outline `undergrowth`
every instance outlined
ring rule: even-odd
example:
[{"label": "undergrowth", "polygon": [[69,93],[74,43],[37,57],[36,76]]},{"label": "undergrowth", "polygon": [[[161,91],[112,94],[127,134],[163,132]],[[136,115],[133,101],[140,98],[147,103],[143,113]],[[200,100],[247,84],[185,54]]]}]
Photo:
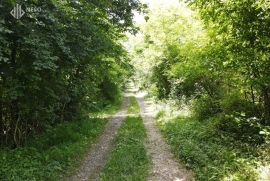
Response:
[{"label": "undergrowth", "polygon": [[227,132],[223,132],[218,129],[219,119],[215,118],[209,118],[208,120],[200,121],[192,117],[178,117],[171,119],[167,118],[164,113],[159,113],[157,118],[159,127],[160,127],[167,141],[171,146],[176,157],[186,164],[186,166],[190,168],[194,171],[197,178],[196,180],[205,181],[218,181],[223,180],[243,181],[270,180],[270,174],[267,175],[267,170],[260,171],[256,168],[266,168],[270,162],[269,145],[256,145],[243,142],[236,139]]},{"label": "undergrowth", "polygon": [[[96,105],[94,109],[91,112],[91,113],[88,113],[90,117],[103,117],[114,113],[118,110],[120,109],[122,101],[123,101],[123,94],[122,92],[115,96],[115,97],[113,101],[107,101],[107,103],[102,103],[105,105]],[[87,111],[83,114],[88,114],[86,113],[90,111],[89,110],[85,110]],[[105,100],[104,102],[106,102]]]},{"label": "undergrowth", "polygon": [[33,140],[25,146],[17,148],[12,150],[8,149],[0,149],[0,156],[1,162],[0,167],[0,180],[29,180],[27,181],[36,180],[58,180],[78,165],[83,157],[85,152],[96,139],[103,129],[107,121],[103,119],[87,119],[63,123],[54,128],[50,128],[43,134]]}]

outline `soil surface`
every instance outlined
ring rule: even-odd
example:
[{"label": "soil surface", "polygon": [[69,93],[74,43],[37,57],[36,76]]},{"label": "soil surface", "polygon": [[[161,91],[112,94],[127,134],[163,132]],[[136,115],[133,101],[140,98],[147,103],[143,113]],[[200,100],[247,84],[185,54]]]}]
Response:
[{"label": "soil surface", "polygon": [[122,103],[120,111],[115,114],[115,115],[110,117],[108,123],[105,128],[103,132],[97,140],[91,147],[91,148],[87,154],[81,165],[75,174],[71,177],[66,179],[68,181],[74,181],[99,180],[99,175],[106,163],[106,162],[109,158],[113,145],[113,140],[116,134],[118,129],[121,125],[122,122],[125,118],[127,114],[127,110],[129,106],[129,101],[128,97],[124,97],[123,103]]},{"label": "soil surface", "polygon": [[191,172],[186,169],[183,165],[176,161],[171,151],[169,145],[165,141],[162,136],[159,130],[156,126],[154,121],[155,111],[150,102],[146,102],[142,93],[138,93],[137,96],[137,100],[139,104],[140,108],[141,115],[143,119],[147,132],[147,140],[145,143],[146,150],[152,161],[152,166],[147,180],[150,181],[189,181],[194,180]]},{"label": "soil surface", "polygon": [[[155,114],[155,109],[151,105],[151,103],[144,100],[144,94],[138,92],[136,97],[140,108],[140,115],[142,116],[147,132],[147,139],[145,143],[145,146],[147,153],[152,161],[152,164],[147,181],[189,181],[194,180],[192,174],[185,167],[175,160],[168,144],[164,140],[158,128],[156,127],[154,118]],[[91,147],[81,165],[75,174],[69,178],[64,180],[71,181],[84,181],[89,180],[94,181],[99,180],[99,176],[107,161],[113,148],[113,140],[116,134],[118,129],[121,125],[122,121],[128,116],[127,110],[129,106],[129,101],[128,96],[131,96],[127,94],[125,95],[120,111],[113,116],[109,117],[109,121],[104,130],[97,140]],[[134,93],[135,91],[131,91]]]}]

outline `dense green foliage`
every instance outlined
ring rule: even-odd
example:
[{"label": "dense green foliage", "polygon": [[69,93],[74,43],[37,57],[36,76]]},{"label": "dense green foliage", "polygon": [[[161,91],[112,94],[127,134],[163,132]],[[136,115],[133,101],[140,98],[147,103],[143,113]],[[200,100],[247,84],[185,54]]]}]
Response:
[{"label": "dense green foliage", "polygon": [[[83,109],[89,111],[105,105],[110,101],[114,101],[115,96],[119,93],[119,89],[129,68],[127,55],[120,41],[122,40],[126,31],[135,32],[136,28],[133,25],[132,19],[134,11],[139,11],[143,10],[143,5],[136,0],[125,1],[115,0],[96,0],[92,1],[82,0],[65,0],[61,1],[55,0],[33,0],[23,1],[6,0],[0,2],[0,69],[0,113],[1,117],[0,128],[0,145],[15,147],[24,143],[33,132],[39,132],[49,125],[54,125],[63,121],[71,120]],[[35,12],[26,12],[24,16],[18,20],[12,17],[10,13],[16,3],[21,4],[23,9],[34,7],[42,10]]]},{"label": "dense green foliage", "polygon": [[[180,3],[150,9],[150,12],[146,21],[140,24],[141,34],[131,39],[133,63],[137,70],[136,79],[140,81],[140,86],[146,88],[158,99],[173,101],[179,107],[189,108],[192,118],[178,118],[167,123],[168,118],[162,117],[165,121],[161,127],[167,140],[172,146],[176,156],[185,162],[196,174],[198,180],[257,180],[257,169],[270,163],[269,156],[265,157],[261,153],[269,150],[270,121],[270,59],[269,36],[270,16],[269,12],[270,5],[269,1],[259,0],[190,0],[188,4]],[[270,168],[266,166],[265,173]],[[159,113],[160,117],[164,113]]]},{"label": "dense green foliage", "polygon": [[[180,1],[173,5],[150,9],[144,23],[140,25],[142,31],[131,41],[131,49],[132,67],[128,53],[124,47],[125,32],[135,33],[139,29],[133,25],[134,12],[142,12],[146,7],[137,0],[29,0],[0,0],[0,114],[1,118],[0,127],[0,180],[56,180],[77,164],[79,159],[101,131],[106,121],[94,118],[98,111],[103,109],[114,110],[114,106],[110,107],[111,103],[119,103],[125,78],[134,73],[136,84],[149,89],[157,99],[176,100],[178,105],[189,107],[192,112],[191,117],[173,119],[165,123],[161,122],[160,126],[178,158],[184,161],[196,174],[198,180],[237,180],[246,181],[259,179],[258,170],[268,164],[269,171],[270,107],[270,0],[188,0],[186,4]],[[141,117],[127,117],[115,140],[115,149],[101,176],[103,180],[144,180],[147,174],[149,162],[142,144],[146,136]],[[20,19],[13,18],[10,13],[16,4],[21,4],[23,9],[34,7],[42,11],[28,12]],[[131,105],[127,113],[139,113],[139,107],[135,97],[131,97]],[[160,119],[166,121],[166,114],[160,113]]]},{"label": "dense green foliage", "polygon": [[[270,61],[269,37],[270,33],[268,29],[270,25],[269,1],[244,0],[230,1],[204,1],[196,0],[191,2],[192,6],[198,8],[200,14],[205,23],[205,27],[209,29],[213,29],[214,38],[211,38],[209,47],[211,51],[207,53],[208,57],[201,60],[211,61],[213,69],[220,78],[215,80],[212,85],[219,88],[224,89],[230,93],[222,93],[216,97],[223,97],[227,98],[233,96],[234,100],[230,102],[232,106],[239,106],[234,104],[241,104],[234,112],[246,112],[246,119],[250,118],[254,116],[258,118],[257,122],[261,122],[265,125],[270,125]],[[216,52],[220,50],[222,52]]]},{"label": "dense green foliage", "polygon": [[194,115],[201,121],[215,116],[221,120],[218,126],[221,130],[233,133],[237,139],[258,144],[265,143],[269,134],[270,118],[270,77],[269,40],[269,2],[252,0],[222,1],[211,0],[207,1],[193,0],[189,5],[200,13],[192,12],[184,3],[179,3],[172,7],[154,9],[150,12],[148,21],[141,25],[142,29],[142,35],[136,38],[133,44],[134,65],[139,71],[139,75],[144,81],[143,86],[148,87],[158,99],[173,99],[192,106]]},{"label": "dense green foliage", "polygon": [[0,156],[1,160],[0,169],[0,180],[46,180],[57,180],[76,169],[83,157],[85,152],[89,149],[90,145],[95,142],[96,138],[102,131],[108,120],[94,118],[94,119],[84,118],[86,119],[68,122],[47,129],[46,132],[35,138],[31,138],[31,142],[27,143],[24,147],[20,147],[12,150],[6,149],[0,150]]},{"label": "dense green foliage", "polygon": [[143,122],[141,117],[127,117],[123,124],[119,130],[117,135],[114,141],[115,148],[113,150],[111,157],[105,167],[101,176],[101,180],[120,181],[124,180],[137,181],[141,181],[145,180],[148,173],[149,167],[149,159],[146,154],[146,151],[144,147],[144,140],[146,136],[146,131],[144,127]]},{"label": "dense green foliage", "polygon": [[172,149],[176,156],[178,158],[185,163],[187,167],[191,168],[195,172],[197,179],[202,181],[209,180],[215,181],[226,180],[248,181],[263,180],[270,180],[270,174],[266,175],[267,167],[264,166],[269,162],[270,156],[269,158],[270,153],[264,147],[255,147],[232,138],[230,134],[216,129],[216,124],[218,124],[218,120],[212,119],[202,123],[194,118],[189,118],[179,117],[168,120],[168,118],[160,113],[158,118],[161,129],[167,141],[172,147]]}]

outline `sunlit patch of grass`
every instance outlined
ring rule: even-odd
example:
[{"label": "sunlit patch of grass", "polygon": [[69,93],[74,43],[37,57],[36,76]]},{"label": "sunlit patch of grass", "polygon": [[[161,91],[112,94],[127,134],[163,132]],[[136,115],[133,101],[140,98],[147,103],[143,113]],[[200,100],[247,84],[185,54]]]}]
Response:
[{"label": "sunlit patch of grass", "polygon": [[[158,113],[158,124],[163,133],[163,134],[167,141],[171,146],[174,153],[177,158],[186,164],[186,166],[192,169],[196,175],[197,179],[203,181],[208,180],[221,181],[219,180],[229,181],[233,180],[240,181],[249,181],[262,180],[266,178],[269,180],[269,167],[261,166],[260,160],[265,159],[260,155],[259,150],[261,146],[256,146],[241,142],[233,138],[228,134],[223,133],[216,128],[219,120],[214,117],[204,121],[198,121],[192,117],[181,117],[170,119],[164,116],[164,112]],[[262,169],[256,169],[257,167]]]},{"label": "sunlit patch of grass", "polygon": [[111,157],[101,175],[101,180],[116,181],[127,180],[131,180],[136,181],[145,180],[148,172],[149,166],[149,160],[146,154],[146,151],[144,147],[144,140],[146,137],[146,131],[144,127],[143,122],[141,117],[128,117],[124,122],[119,130],[117,135],[114,141],[115,148],[113,149]]},{"label": "sunlit patch of grass", "polygon": [[130,105],[128,111],[129,114],[135,114],[139,113],[139,107],[138,103],[136,99],[136,97],[132,96],[130,98]]}]

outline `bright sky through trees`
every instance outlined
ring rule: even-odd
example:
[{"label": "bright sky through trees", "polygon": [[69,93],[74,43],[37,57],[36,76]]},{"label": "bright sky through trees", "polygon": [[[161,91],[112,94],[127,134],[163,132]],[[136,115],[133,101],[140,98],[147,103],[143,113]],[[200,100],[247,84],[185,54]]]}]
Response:
[{"label": "bright sky through trees", "polygon": [[[143,0],[140,2],[147,4],[149,8],[149,9],[160,8],[169,6],[174,5],[179,3],[179,0]],[[135,20],[138,24],[139,23],[144,21],[144,17],[143,15],[136,12],[135,13]]]}]

